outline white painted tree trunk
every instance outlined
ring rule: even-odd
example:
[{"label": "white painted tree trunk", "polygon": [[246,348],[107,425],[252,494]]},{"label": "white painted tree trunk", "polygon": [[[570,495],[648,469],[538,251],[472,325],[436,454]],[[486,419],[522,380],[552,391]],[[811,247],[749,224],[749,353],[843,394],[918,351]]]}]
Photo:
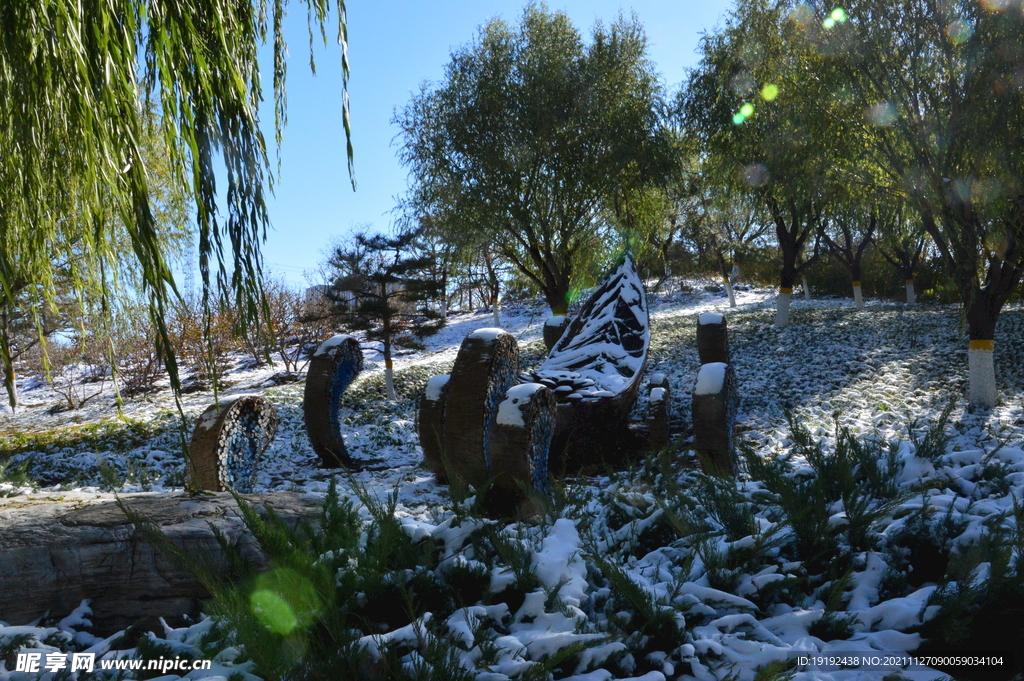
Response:
[{"label": "white painted tree trunk", "polygon": [[908,279],[905,283],[906,289],[906,301],[908,305],[914,305],[916,302],[916,297],[915,292],[914,283],[912,279]]},{"label": "white painted tree trunk", "polygon": [[736,303],[733,286],[732,282],[730,278],[725,278],[724,281],[729,301],[730,307],[735,309]]},{"label": "white painted tree trunk", "polygon": [[385,367],[386,397],[389,400],[395,400],[397,397],[395,389],[394,379],[393,364],[391,360],[385,360]]},{"label": "white painted tree trunk", "polygon": [[855,281],[853,284],[853,292],[855,305],[858,310],[864,310],[864,304],[861,285],[859,281]]},{"label": "white painted tree trunk", "polygon": [[440,316],[442,320],[447,321],[448,311],[448,306],[447,299],[443,298],[441,302]]},{"label": "white painted tree trunk", "polygon": [[500,300],[496,297],[493,302],[492,307],[493,328],[501,328],[500,319]]},{"label": "white painted tree trunk", "polygon": [[789,314],[792,290],[788,288],[781,288],[777,298],[777,312],[775,322],[775,326],[779,328],[787,326],[789,322]]},{"label": "white painted tree trunk", "polygon": [[806,301],[811,301],[811,295],[807,278],[804,275],[802,278],[802,284],[805,300]]},{"label": "white painted tree trunk", "polygon": [[968,399],[971,404],[985,408],[995,407],[997,396],[994,371],[994,341],[980,340],[969,341],[968,357],[969,369],[969,380]]}]

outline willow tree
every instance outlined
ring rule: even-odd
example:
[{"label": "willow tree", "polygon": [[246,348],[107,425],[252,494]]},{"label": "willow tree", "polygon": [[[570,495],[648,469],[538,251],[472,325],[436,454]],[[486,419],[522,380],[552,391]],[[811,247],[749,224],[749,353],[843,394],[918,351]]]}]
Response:
[{"label": "willow tree", "polygon": [[450,230],[480,234],[542,291],[554,314],[566,314],[571,292],[593,268],[607,246],[610,227],[600,213],[612,197],[649,186],[671,167],[668,139],[661,131],[655,107],[659,97],[658,80],[646,55],[646,39],[641,26],[634,20],[621,19],[607,28],[598,25],[588,46],[563,12],[549,13],[544,5],[529,5],[516,28],[496,19],[483,26],[476,41],[455,51],[438,86],[425,86],[396,117],[402,139],[401,159],[410,170],[413,184],[407,207],[415,215],[446,216],[437,225]]},{"label": "willow tree", "polygon": [[[204,302],[213,290],[233,290],[243,321],[256,319],[259,305],[260,246],[267,226],[266,194],[271,183],[267,147],[256,115],[263,95],[257,56],[261,44],[273,42],[273,92],[278,142],[285,117],[286,46],[282,34],[286,0],[269,3],[250,0],[48,0],[44,2],[7,2],[0,4],[0,295],[9,306],[20,291],[35,292],[39,304],[53,304],[54,253],[73,252],[78,264],[75,285],[102,293],[123,257],[135,257],[141,274],[140,287],[150,300],[150,314],[165,348],[174,387],[178,379],[164,321],[174,285],[153,205],[151,172],[142,144],[149,111],[157,110],[175,183],[194,204]],[[348,135],[346,38],[344,0],[304,0],[312,24],[320,27],[325,42],[331,11],[336,10],[343,71],[343,121]],[[124,225],[130,254],[117,247],[113,224]],[[8,365],[10,349],[0,340],[0,354]],[[223,194],[226,215],[218,212],[218,194]],[[226,188],[218,186],[218,175],[226,180]]]},{"label": "willow tree", "polygon": [[832,202],[843,164],[849,157],[849,142],[824,95],[828,92],[812,68],[821,58],[814,47],[801,40],[801,25],[792,19],[786,3],[769,0],[755,0],[738,4],[721,31],[706,36],[702,43],[703,57],[680,93],[680,114],[683,129],[696,139],[703,158],[702,169],[709,180],[735,193],[750,193],[758,199],[774,227],[781,257],[776,326],[787,326],[792,287],[819,255],[818,234]]},{"label": "willow tree", "polygon": [[997,319],[1004,304],[1017,288],[1024,273],[1024,93],[1018,74],[1024,73],[1024,17],[1013,2],[952,3],[935,0],[851,0],[842,14],[816,15],[807,41],[817,45],[824,59],[820,77],[841,87],[846,99],[861,110],[855,121],[872,130],[867,148],[889,181],[904,187],[961,298],[967,317],[970,402],[992,407],[997,399],[993,359]]}]

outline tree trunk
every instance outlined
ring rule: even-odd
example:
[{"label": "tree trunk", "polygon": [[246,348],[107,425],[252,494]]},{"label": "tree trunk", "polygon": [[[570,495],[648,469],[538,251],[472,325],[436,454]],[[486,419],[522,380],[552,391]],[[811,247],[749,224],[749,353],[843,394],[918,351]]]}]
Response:
[{"label": "tree trunk", "polygon": [[389,400],[396,400],[397,398],[394,381],[393,362],[388,351],[385,355],[385,370],[386,398]]},{"label": "tree trunk", "polygon": [[721,274],[727,293],[731,309],[732,308],[736,307],[736,303],[733,286],[733,280],[729,273],[725,259],[723,255],[719,253],[718,257]]},{"label": "tree trunk", "polygon": [[861,277],[862,271],[859,259],[857,259],[849,267],[852,278],[853,295],[856,309],[860,310],[864,310],[864,304],[861,285]]},{"label": "tree trunk", "polygon": [[391,400],[397,399],[394,382],[391,340],[391,331],[390,326],[385,322],[383,338],[383,353],[385,364],[385,377],[386,399]]},{"label": "tree trunk", "polygon": [[568,280],[564,278],[560,278],[557,282],[552,282],[546,287],[545,294],[546,301],[550,308],[552,316],[565,316],[568,314],[569,300],[569,289]]},{"label": "tree trunk", "polygon": [[912,278],[905,279],[906,297],[906,303],[909,305],[914,305],[916,301],[914,282]]},{"label": "tree trunk", "polygon": [[4,385],[8,395],[8,401],[13,413],[18,405],[18,398],[16,382],[16,376],[13,365],[13,359],[10,349],[9,332],[6,314],[3,319],[3,326],[0,330],[0,359],[3,363],[4,377]]},{"label": "tree trunk", "polygon": [[775,326],[779,328],[787,326],[789,322],[789,314],[792,295],[792,289],[796,275],[795,269],[787,258],[784,260],[784,264],[780,279],[780,287],[777,299],[777,311],[775,321]]},{"label": "tree trunk", "polygon": [[801,277],[802,284],[805,300],[809,302],[811,299],[811,293],[810,293],[808,281],[806,275]]},{"label": "tree trunk", "polygon": [[4,357],[4,383],[8,396],[8,401],[13,413],[19,404],[16,381],[16,375],[12,364]]},{"label": "tree trunk", "polygon": [[777,299],[777,312],[775,322],[775,327],[782,328],[788,325],[789,321],[789,311],[790,307],[792,290],[791,288],[784,287],[780,289]]},{"label": "tree trunk", "polygon": [[442,291],[440,305],[440,316],[442,321],[447,322],[448,310],[448,272],[446,267],[442,273],[442,286],[441,284]]},{"label": "tree trunk", "polygon": [[969,341],[968,346],[968,362],[969,376],[968,399],[971,404],[986,408],[995,407],[997,397],[994,370],[995,327],[1003,302],[990,294],[986,289],[976,291],[966,311]]}]

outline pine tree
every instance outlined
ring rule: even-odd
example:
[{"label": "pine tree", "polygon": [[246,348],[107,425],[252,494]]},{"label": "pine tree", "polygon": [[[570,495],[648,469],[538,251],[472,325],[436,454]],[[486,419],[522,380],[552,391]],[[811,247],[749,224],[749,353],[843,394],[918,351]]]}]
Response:
[{"label": "pine tree", "polygon": [[443,324],[437,313],[421,304],[443,295],[441,283],[429,275],[436,265],[430,255],[418,255],[411,252],[414,243],[420,235],[420,229],[401,233],[394,237],[361,233],[354,235],[352,247],[337,247],[330,256],[328,266],[339,274],[326,294],[335,305],[342,323],[350,329],[365,331],[367,340],[382,341],[385,366],[386,392],[388,400],[396,399],[393,370],[392,351],[396,341],[408,333],[419,338],[434,332]]}]

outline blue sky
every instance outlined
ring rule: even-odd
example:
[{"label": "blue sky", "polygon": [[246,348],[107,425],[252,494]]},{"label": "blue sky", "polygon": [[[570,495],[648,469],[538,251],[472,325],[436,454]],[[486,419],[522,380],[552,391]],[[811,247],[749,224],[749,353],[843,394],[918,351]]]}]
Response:
[{"label": "blue sky", "polygon": [[[521,15],[526,2],[498,0],[348,0],[348,17],[351,73],[350,102],[354,140],[357,190],[353,192],[347,176],[341,109],[340,55],[335,45],[316,47],[317,76],[311,76],[308,64],[308,35],[305,12],[300,3],[293,3],[285,25],[290,54],[288,77],[288,122],[281,149],[281,174],[269,206],[273,228],[263,249],[267,272],[304,286],[303,271],[316,269],[332,241],[362,227],[383,231],[391,228],[397,199],[407,190],[407,173],[397,160],[397,129],[391,122],[395,108],[404,106],[425,81],[438,82],[453,50],[474,40],[478,28],[494,16],[515,24]],[[549,9],[565,11],[586,40],[596,20],[610,23],[622,12],[635,12],[647,32],[650,56],[668,87],[674,89],[697,60],[696,51],[700,35],[719,24],[733,0],[562,0],[548,3]],[[273,143],[273,114],[269,107],[263,111],[267,141]],[[269,91],[269,71],[264,81]]]}]

